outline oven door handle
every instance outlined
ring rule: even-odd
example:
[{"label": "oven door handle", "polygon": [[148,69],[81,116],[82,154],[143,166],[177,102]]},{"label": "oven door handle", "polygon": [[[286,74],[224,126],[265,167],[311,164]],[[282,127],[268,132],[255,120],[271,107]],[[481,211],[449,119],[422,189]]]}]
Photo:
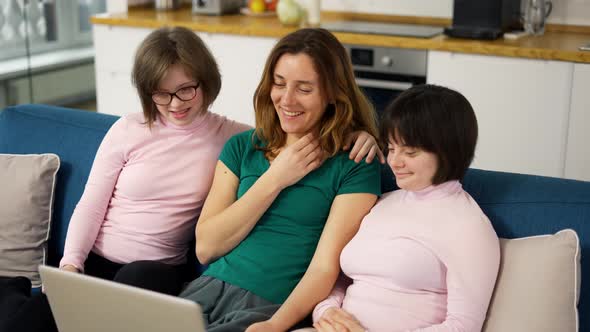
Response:
[{"label": "oven door handle", "polygon": [[361,87],[376,88],[392,90],[406,90],[412,87],[412,83],[401,82],[397,82],[378,80],[371,79],[355,78],[357,85]]}]

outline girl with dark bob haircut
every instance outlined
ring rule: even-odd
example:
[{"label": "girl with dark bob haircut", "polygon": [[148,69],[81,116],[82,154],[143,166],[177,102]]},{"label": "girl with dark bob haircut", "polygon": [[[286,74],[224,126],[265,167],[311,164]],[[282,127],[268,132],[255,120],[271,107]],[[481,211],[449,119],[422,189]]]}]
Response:
[{"label": "girl with dark bob haircut", "polygon": [[358,232],[344,248],[340,257],[342,273],[330,295],[314,308],[314,326],[318,332],[337,331],[363,331],[380,332],[403,331],[455,331],[476,332],[481,331],[494,287],[500,260],[499,242],[491,223],[471,196],[464,191],[460,182],[473,157],[477,136],[477,123],[474,111],[467,100],[459,93],[444,87],[422,84],[406,90],[385,110],[381,127],[382,137],[387,145],[387,161],[395,177],[399,190],[384,194],[363,221]]},{"label": "girl with dark bob haircut", "polygon": [[426,84],[417,86],[405,91],[396,98],[383,113],[380,131],[383,146],[387,146],[391,139],[399,143],[418,148],[434,153],[439,159],[439,167],[433,179],[433,184],[439,184],[451,180],[461,180],[473,160],[478,134],[478,126],[476,116],[470,103],[463,95],[453,90],[440,86]]}]

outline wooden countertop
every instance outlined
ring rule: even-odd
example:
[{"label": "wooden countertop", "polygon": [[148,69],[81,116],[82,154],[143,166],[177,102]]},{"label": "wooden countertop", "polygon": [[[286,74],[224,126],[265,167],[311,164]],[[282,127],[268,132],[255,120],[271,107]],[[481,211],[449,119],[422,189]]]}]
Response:
[{"label": "wooden countertop", "polygon": [[[465,53],[563,61],[590,63],[590,51],[579,51],[578,47],[590,42],[590,27],[548,26],[543,36],[527,36],[514,40],[499,39],[494,41],[486,41],[452,38],[442,35],[427,39],[419,38],[351,33],[334,33],[341,42],[349,44],[436,50]],[[212,16],[192,15],[190,8],[185,8],[175,11],[163,12],[142,8],[131,8],[127,14],[101,14],[91,18],[92,24],[149,28],[158,28],[164,26],[183,26],[199,32],[230,34],[249,36],[279,38],[295,30],[297,28],[282,26],[275,16],[260,17],[240,15]],[[341,13],[335,12],[322,12],[321,21],[326,22],[344,20],[376,20],[381,22],[404,23],[413,23],[445,26],[450,24],[449,20],[443,19],[391,17],[392,16]]]}]

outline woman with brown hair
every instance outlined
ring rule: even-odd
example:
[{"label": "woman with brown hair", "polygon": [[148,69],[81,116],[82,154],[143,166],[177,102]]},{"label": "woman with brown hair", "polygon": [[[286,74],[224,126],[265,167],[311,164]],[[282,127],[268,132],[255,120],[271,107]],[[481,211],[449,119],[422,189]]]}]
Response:
[{"label": "woman with brown hair", "polygon": [[210,264],[201,277],[192,282],[181,295],[201,304],[209,331],[285,331],[310,314],[315,304],[327,296],[339,275],[339,252],[356,232],[364,215],[368,213],[380,193],[379,164],[354,163],[341,151],[346,136],[357,130],[364,130],[376,136],[375,112],[355,83],[351,63],[344,48],[331,33],[322,29],[303,29],[287,35],[276,44],[267,60],[263,76],[255,95],[256,129],[232,137],[224,147],[216,167],[213,183],[196,227],[196,254],[201,263]]}]

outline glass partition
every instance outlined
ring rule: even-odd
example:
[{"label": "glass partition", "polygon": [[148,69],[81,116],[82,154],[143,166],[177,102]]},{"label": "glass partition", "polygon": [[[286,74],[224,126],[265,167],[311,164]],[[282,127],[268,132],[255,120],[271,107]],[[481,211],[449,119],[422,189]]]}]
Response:
[{"label": "glass partition", "polygon": [[8,105],[27,103],[41,103],[71,106],[81,103],[95,109],[92,105],[95,98],[94,75],[94,52],[92,46],[92,37],[90,16],[106,10],[106,0],[0,0],[0,110]]}]

